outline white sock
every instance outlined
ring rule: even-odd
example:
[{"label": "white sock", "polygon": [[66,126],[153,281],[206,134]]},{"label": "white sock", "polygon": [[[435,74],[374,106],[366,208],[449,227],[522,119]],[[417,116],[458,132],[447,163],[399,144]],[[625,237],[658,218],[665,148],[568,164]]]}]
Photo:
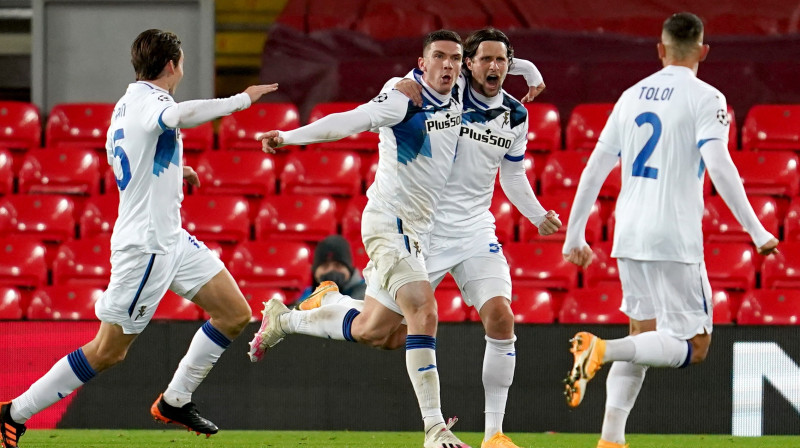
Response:
[{"label": "white sock", "polygon": [[349,308],[353,308],[362,311],[364,306],[364,300],[358,300],[354,299],[349,296],[344,295],[336,291],[331,291],[323,296],[321,300],[321,306],[335,305],[337,304],[346,306]]},{"label": "white sock", "polygon": [[603,440],[623,445],[625,444],[625,429],[628,416],[635,403],[637,397],[640,390],[648,367],[627,362],[614,362],[611,367],[606,381],[607,397],[601,436]]},{"label": "white sock", "polygon": [[516,357],[515,346],[516,336],[507,340],[498,340],[485,336],[487,342],[485,352],[482,376],[485,393],[485,441],[498,432],[502,432],[502,427],[509,388],[513,381]]},{"label": "white sock", "polygon": [[91,367],[81,349],[77,349],[55,363],[48,372],[31,385],[28,390],[12,401],[10,411],[11,419],[20,424],[24,423],[35,414],[45,409],[66,396],[95,376],[96,372]]},{"label": "white sock", "polygon": [[207,321],[195,334],[186,354],[181,361],[172,379],[163,395],[164,400],[170,405],[176,407],[182,407],[191,401],[193,393],[211,370],[221,355],[231,343],[229,339]]},{"label": "white sock", "polygon": [[301,334],[330,339],[355,341],[351,333],[352,321],[361,311],[344,305],[333,304],[306,311],[298,311],[294,310],[280,316],[279,322],[283,331],[289,334]]},{"label": "white sock", "polygon": [[678,368],[688,365],[691,355],[690,342],[673,337],[658,331],[650,331],[635,335],[630,337],[635,346],[635,354],[629,361],[637,364],[655,367],[669,367]]},{"label": "white sock", "polygon": [[636,347],[630,335],[626,337],[619,339],[606,340],[606,347],[604,357],[603,359],[604,363],[616,361],[628,361],[632,360],[636,352]]},{"label": "white sock", "polygon": [[436,337],[423,335],[408,335],[406,339],[406,362],[408,374],[418,400],[424,424],[425,433],[435,426],[444,423],[440,402],[440,388],[438,371],[436,365],[436,358],[435,351]]}]

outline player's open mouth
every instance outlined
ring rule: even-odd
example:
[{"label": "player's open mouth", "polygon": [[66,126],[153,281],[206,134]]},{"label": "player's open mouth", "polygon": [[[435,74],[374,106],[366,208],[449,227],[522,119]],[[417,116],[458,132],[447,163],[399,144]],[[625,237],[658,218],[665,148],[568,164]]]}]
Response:
[{"label": "player's open mouth", "polygon": [[452,81],[452,77],[449,75],[446,75],[442,76],[442,81],[445,83],[450,83]]},{"label": "player's open mouth", "polygon": [[499,76],[493,75],[489,75],[486,80],[488,85],[495,87],[499,82]]}]

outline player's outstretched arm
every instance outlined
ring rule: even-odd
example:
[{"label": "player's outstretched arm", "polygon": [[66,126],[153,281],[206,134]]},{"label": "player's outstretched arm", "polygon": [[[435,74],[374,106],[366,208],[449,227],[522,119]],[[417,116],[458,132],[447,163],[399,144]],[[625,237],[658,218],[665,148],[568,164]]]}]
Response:
[{"label": "player's outstretched arm", "polygon": [[529,88],[528,92],[520,101],[524,103],[533,101],[546,87],[540,72],[533,62],[524,59],[514,58],[512,64],[509,68],[509,74],[514,75],[520,75],[524,77]]},{"label": "player's outstretched arm", "polygon": [[257,135],[256,139],[262,142],[262,150],[268,153],[273,153],[276,148],[289,145],[304,145],[323,142],[334,141],[362,132],[370,130],[373,126],[369,113],[358,108],[345,112],[332,114],[307,125],[291,131],[270,131]]},{"label": "player's outstretched arm", "polygon": [[170,128],[191,128],[207,122],[246,108],[266,94],[273,92],[278,89],[278,84],[250,86],[244,92],[227,98],[215,99],[193,100],[181,102],[165,109],[161,117],[164,124]]}]

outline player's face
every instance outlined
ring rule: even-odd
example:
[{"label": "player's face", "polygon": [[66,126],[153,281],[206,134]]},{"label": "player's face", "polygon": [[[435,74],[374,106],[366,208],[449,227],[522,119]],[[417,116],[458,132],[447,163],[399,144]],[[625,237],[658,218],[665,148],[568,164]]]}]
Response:
[{"label": "player's face", "polygon": [[462,58],[462,48],[460,44],[450,41],[434,41],[428,47],[425,55],[419,59],[419,67],[423,72],[423,78],[425,82],[440,94],[448,94],[452,89],[458,77]]},{"label": "player's face", "polygon": [[467,67],[471,70],[471,85],[478,93],[491,98],[499,93],[508,71],[508,65],[507,48],[504,43],[496,41],[484,41],[479,44],[475,56],[466,60]]}]

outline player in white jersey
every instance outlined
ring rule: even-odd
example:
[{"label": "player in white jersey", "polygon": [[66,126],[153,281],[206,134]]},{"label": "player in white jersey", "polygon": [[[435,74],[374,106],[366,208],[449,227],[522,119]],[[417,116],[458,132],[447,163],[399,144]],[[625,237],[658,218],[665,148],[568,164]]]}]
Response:
[{"label": "player in white jersey", "polygon": [[168,288],[201,306],[211,317],[195,335],[171,382],[150,409],[154,417],[164,422],[181,424],[193,431],[210,435],[219,431],[216,425],[199,415],[191,399],[193,393],[230,343],[250,321],[251,311],[235,282],[222,263],[204,245],[181,228],[180,211],[183,180],[199,187],[199,180],[192,167],[182,166],[182,144],[179,134],[179,127],[192,127],[248,107],[263,95],[277,89],[277,84],[248,87],[244,92],[226,99],[175,102],[172,96],[183,76],[183,53],[180,40],[173,33],[153,29],[142,32],[133,42],[131,54],[137,80],[115,106],[107,141],[108,162],[113,166],[120,197],[119,214],[112,234],[111,277],[108,288],[96,304],[96,313],[102,324],[93,340],[61,359],[25,392],[0,408],[0,432],[3,446],[15,448],[29,418],[69,394],[99,373],[122,361],[137,335],[144,330]]},{"label": "player in white jersey", "polygon": [[566,259],[584,268],[591,263],[592,252],[585,241],[584,232],[589,213],[603,182],[617,161],[621,159],[623,183],[616,207],[616,224],[612,253],[618,260],[623,296],[621,310],[630,317],[630,337],[613,340],[603,340],[587,332],[579,332],[571,341],[575,365],[565,381],[567,404],[572,407],[579,405],[584,396],[587,383],[604,363],[613,362],[608,376],[606,409],[599,448],[625,447],[625,425],[649,366],[679,368],[704,361],[709,348],[712,329],[711,292],[703,259],[702,215],[703,211],[702,183],[706,168],[719,193],[742,225],[747,229],[760,254],[767,255],[776,251],[778,241],[760,223],[747,199],[737,171],[727,150],[729,122],[725,97],[716,89],[695,77],[699,64],[707,55],[709,47],[703,44],[703,25],[698,17],[690,13],[678,13],[664,21],[658,52],[664,68],[625,91],[617,102],[581,177],[573,205],[563,252]]},{"label": "player in white jersey", "polygon": [[437,320],[436,304],[427,275],[420,236],[430,231],[437,202],[452,168],[461,120],[461,103],[450,94],[459,77],[462,49],[460,36],[452,31],[440,30],[427,35],[418,64],[423,73],[424,102],[421,108],[412,104],[398,91],[383,92],[371,101],[351,111],[328,116],[311,124],[289,132],[271,131],[260,136],[265,150],[271,152],[280,145],[298,145],[334,140],[368,130],[380,130],[379,165],[375,180],[368,192],[369,200],[362,217],[362,238],[371,262],[365,272],[366,281],[388,291],[391,299],[388,303],[379,302],[370,297],[366,298],[363,311],[344,306],[322,308],[309,312],[291,314],[280,301],[272,300],[266,303],[262,325],[251,342],[250,356],[253,361],[261,359],[268,348],[275,345],[288,334],[299,333],[352,341],[369,341],[379,346],[388,343],[400,326],[404,315],[408,325],[408,336],[405,341],[407,370],[419,403],[425,430],[424,447],[431,448],[445,446],[459,448],[468,447],[449,430],[453,422],[445,424],[440,406],[439,379],[435,356]]}]

